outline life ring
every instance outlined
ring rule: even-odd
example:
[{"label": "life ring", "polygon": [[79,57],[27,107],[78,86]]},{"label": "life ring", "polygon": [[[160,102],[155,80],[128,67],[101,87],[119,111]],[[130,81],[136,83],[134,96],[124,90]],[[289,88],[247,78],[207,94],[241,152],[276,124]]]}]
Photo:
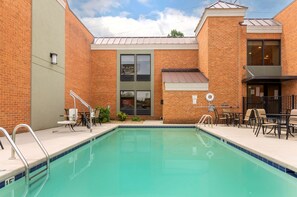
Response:
[{"label": "life ring", "polygon": [[206,99],[209,103],[210,102],[214,100],[214,94],[210,93],[206,94]]}]

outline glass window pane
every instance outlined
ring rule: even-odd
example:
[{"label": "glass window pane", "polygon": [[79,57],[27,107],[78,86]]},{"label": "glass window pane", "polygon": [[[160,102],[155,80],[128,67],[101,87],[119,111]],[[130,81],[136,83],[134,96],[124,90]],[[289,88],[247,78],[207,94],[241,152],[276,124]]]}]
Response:
[{"label": "glass window pane", "polygon": [[264,41],[264,65],[280,65],[280,42],[278,41]]},{"label": "glass window pane", "polygon": [[121,63],[121,81],[134,81],[135,65],[135,60],[134,55],[121,55],[121,59],[120,57]]},{"label": "glass window pane", "polygon": [[261,65],[263,64],[262,49],[262,41],[248,41],[247,54],[247,65]]},{"label": "glass window pane", "polygon": [[137,107],[136,112],[137,110],[137,115],[150,115],[151,113],[151,95],[150,91],[137,91]]},{"label": "glass window pane", "polygon": [[137,81],[149,81],[150,79],[151,62],[151,58],[150,55],[137,55],[136,59],[137,63]]},{"label": "glass window pane", "polygon": [[135,98],[134,91],[121,91],[120,94],[121,98],[120,99],[120,111],[121,111],[129,115],[134,115],[134,100]]}]

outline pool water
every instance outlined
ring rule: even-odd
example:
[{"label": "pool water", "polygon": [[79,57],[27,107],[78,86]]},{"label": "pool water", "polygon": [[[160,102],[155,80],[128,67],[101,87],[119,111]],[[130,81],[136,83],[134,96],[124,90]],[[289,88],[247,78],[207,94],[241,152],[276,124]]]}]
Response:
[{"label": "pool water", "polygon": [[[35,196],[48,197],[96,197],[100,196],[143,197],[157,197],[162,196],[177,197],[246,197],[250,196],[257,197],[297,197],[297,179],[274,168],[202,132],[198,132],[193,129],[176,128],[172,129],[166,128],[122,128],[114,131],[51,163],[51,173],[49,178],[41,180],[30,187],[26,196],[31,197]],[[26,192],[24,177],[22,179],[0,190],[0,197],[9,196],[24,196]]]}]

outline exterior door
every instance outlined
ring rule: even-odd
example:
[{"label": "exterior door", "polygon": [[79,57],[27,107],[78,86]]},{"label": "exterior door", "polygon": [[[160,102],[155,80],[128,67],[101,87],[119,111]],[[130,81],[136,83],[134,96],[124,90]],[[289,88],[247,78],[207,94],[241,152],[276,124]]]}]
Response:
[{"label": "exterior door", "polygon": [[247,96],[246,103],[247,109],[252,108],[263,108],[265,109],[267,113],[280,113],[281,111],[281,98],[280,94],[281,90],[280,88],[280,84],[254,84],[252,85],[248,85],[247,88]]}]

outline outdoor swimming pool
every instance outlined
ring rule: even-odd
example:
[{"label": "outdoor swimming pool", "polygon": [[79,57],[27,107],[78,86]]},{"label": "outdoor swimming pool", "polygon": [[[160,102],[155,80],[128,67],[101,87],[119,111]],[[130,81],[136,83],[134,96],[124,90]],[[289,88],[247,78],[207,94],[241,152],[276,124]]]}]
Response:
[{"label": "outdoor swimming pool", "polygon": [[[225,197],[264,196],[278,196],[292,197],[297,195],[297,179],[272,167],[245,153],[203,132],[198,132],[193,128],[120,128],[93,141],[82,147],[51,163],[51,170],[50,177],[39,181],[29,188],[27,196],[31,197],[36,196],[46,197],[51,196],[59,197],[92,196],[153,196],[170,196],[189,197],[193,196],[212,197],[227,196]],[[25,180],[23,178],[0,190],[0,197],[13,196],[17,197],[22,196],[26,193]]]}]

